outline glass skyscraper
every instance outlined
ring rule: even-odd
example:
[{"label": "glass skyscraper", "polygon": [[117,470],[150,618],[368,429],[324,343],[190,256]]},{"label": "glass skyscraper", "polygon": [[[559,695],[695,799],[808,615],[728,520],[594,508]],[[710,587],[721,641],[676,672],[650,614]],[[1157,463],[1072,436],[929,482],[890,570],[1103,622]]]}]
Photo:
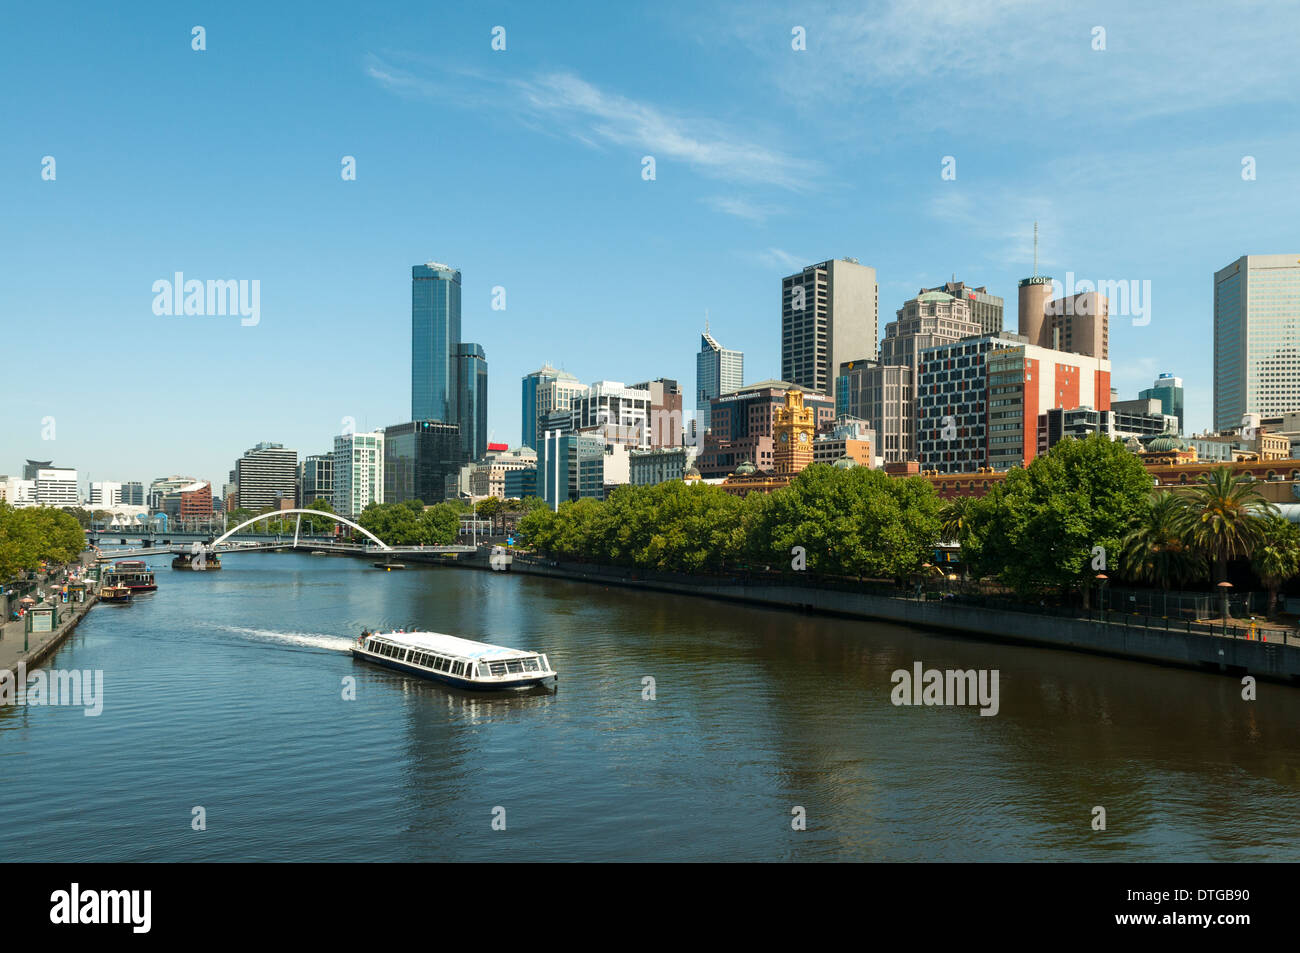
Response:
[{"label": "glass skyscraper", "polygon": [[1239,428],[1246,413],[1272,417],[1300,410],[1300,255],[1254,255],[1242,257],[1214,274],[1214,424],[1217,431]]},{"label": "glass skyscraper", "polygon": [[1161,373],[1151,388],[1140,390],[1138,396],[1140,400],[1157,399],[1161,404],[1161,412],[1166,415],[1177,416],[1180,435],[1184,432],[1184,391],[1182,379],[1168,373]]},{"label": "glass skyscraper", "polygon": [[462,454],[465,460],[479,460],[486,452],[487,430],[488,369],[483,347],[475,343],[459,343],[456,347],[456,362],[455,366],[458,391],[457,405]]},{"label": "glass skyscraper", "polygon": [[743,351],[724,349],[709,333],[707,329],[701,336],[701,348],[697,355],[696,399],[696,429],[701,434],[709,428],[711,401],[726,394],[737,392],[743,385]]},{"label": "glass skyscraper", "polygon": [[461,332],[461,275],[459,271],[435,261],[412,267],[411,420],[431,420],[458,423],[457,353]]}]

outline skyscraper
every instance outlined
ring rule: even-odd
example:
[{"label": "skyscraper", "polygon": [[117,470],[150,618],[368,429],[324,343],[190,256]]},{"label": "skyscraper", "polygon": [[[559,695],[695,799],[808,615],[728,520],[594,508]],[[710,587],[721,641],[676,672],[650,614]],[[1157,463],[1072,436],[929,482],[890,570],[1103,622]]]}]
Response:
[{"label": "skyscraper", "polygon": [[1003,331],[1004,309],[1004,301],[1001,297],[990,294],[984,286],[972,288],[963,282],[958,282],[954,280],[937,287],[924,289],[922,293],[927,292],[943,292],[967,302],[972,320],[981,326],[981,334],[998,334]]},{"label": "skyscraper", "polygon": [[456,347],[455,377],[458,394],[456,419],[460,432],[462,459],[469,461],[480,459],[486,451],[487,435],[488,368],[483,347],[475,343],[458,343]]},{"label": "skyscraper", "polygon": [[1138,396],[1140,400],[1151,399],[1160,400],[1160,413],[1178,417],[1178,432],[1183,434],[1184,420],[1184,391],[1182,379],[1169,373],[1161,373],[1151,388],[1140,390]]},{"label": "skyscraper", "polygon": [[369,433],[352,433],[335,436],[332,457],[333,495],[332,504],[334,511],[343,516],[354,517],[362,512],[368,504],[384,502],[385,470],[384,466],[385,436],[383,430]]},{"label": "skyscraper", "polygon": [[719,396],[737,391],[743,386],[743,351],[724,349],[710,334],[706,323],[706,330],[701,336],[701,346],[697,358],[696,401],[696,431],[701,434],[710,427],[710,402]]},{"label": "skyscraper", "polygon": [[805,267],[800,273],[782,279],[782,378],[808,391],[832,396],[840,364],[859,359],[875,360],[878,355],[878,288],[875,269],[862,265],[855,259],[836,259]]},{"label": "skyscraper", "polygon": [[412,267],[412,293],[411,412],[412,420],[435,420],[450,423],[458,423],[456,365],[461,333],[461,273],[449,266],[434,261]]},{"label": "skyscraper", "polygon": [[[294,506],[297,493],[297,451],[284,448],[282,444],[263,442],[246,451],[235,463],[234,480],[238,486],[238,506],[258,513],[269,507],[279,507],[283,500]],[[189,477],[189,483],[198,482]]]},{"label": "skyscraper", "polygon": [[1246,414],[1274,417],[1300,409],[1300,255],[1245,255],[1214,274],[1214,425],[1218,431],[1240,427]]},{"label": "skyscraper", "polygon": [[[538,444],[539,390],[545,384],[556,381],[562,373],[548,364],[537,370],[523,377],[521,383],[521,446],[536,449]],[[574,381],[573,375],[565,375]]]}]

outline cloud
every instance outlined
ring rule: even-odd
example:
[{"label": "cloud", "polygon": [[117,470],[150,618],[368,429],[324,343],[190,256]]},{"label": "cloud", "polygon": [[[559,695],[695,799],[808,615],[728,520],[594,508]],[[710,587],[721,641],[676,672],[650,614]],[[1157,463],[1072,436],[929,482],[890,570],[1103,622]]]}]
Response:
[{"label": "cloud", "polygon": [[765,267],[781,269],[788,273],[799,271],[807,265],[824,259],[809,258],[792,254],[778,248],[769,248],[754,254],[755,259]]},{"label": "cloud", "polygon": [[[382,87],[399,95],[426,97],[464,104],[459,85],[470,85],[523,122],[535,126],[540,122],[561,131],[591,147],[615,146],[654,156],[661,175],[665,163],[681,162],[712,178],[805,191],[824,173],[821,164],[771,148],[717,121],[674,114],[651,104],[611,92],[566,71],[542,73],[527,79],[501,79],[462,71],[458,75],[475,80],[471,85],[455,83],[456,71],[444,70],[438,79],[402,69],[372,54],[367,59],[365,73]],[[746,214],[754,214],[758,207],[750,205]]]},{"label": "cloud", "polygon": [[768,206],[760,205],[746,198],[737,196],[711,196],[703,200],[705,204],[716,211],[755,223],[762,223],[773,213],[773,209]]}]

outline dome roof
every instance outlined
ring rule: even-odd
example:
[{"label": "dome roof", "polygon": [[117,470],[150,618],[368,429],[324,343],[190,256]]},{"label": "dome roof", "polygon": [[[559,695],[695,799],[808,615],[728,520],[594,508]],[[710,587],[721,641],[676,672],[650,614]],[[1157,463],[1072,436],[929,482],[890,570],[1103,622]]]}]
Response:
[{"label": "dome roof", "polygon": [[845,469],[853,468],[859,465],[850,456],[845,455],[836,460],[833,464],[834,468]]},{"label": "dome roof", "polygon": [[1179,451],[1187,449],[1186,445],[1176,437],[1169,435],[1163,435],[1157,437],[1149,442],[1146,446],[1147,452],[1160,452]]},{"label": "dome roof", "polygon": [[698,480],[702,478],[702,476],[698,468],[692,465],[684,474],[683,479],[688,480]]},{"label": "dome roof", "polygon": [[756,474],[757,469],[751,461],[745,460],[734,471],[736,476],[744,476]]}]

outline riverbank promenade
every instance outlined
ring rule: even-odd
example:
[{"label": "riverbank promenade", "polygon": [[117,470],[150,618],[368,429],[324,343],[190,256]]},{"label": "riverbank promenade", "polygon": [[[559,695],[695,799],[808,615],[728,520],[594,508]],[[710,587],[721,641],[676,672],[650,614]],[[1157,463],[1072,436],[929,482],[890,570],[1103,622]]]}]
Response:
[{"label": "riverbank promenade", "polygon": [[[53,652],[81,621],[89,610],[98,600],[98,593],[88,593],[83,603],[46,601],[40,605],[55,606],[55,623],[50,631],[25,633],[26,619],[13,620],[0,625],[0,670],[16,671],[19,664],[23,664],[32,669]],[[83,563],[93,562],[93,556],[86,555],[83,559]],[[41,583],[53,587],[53,583],[42,577]]]}]

